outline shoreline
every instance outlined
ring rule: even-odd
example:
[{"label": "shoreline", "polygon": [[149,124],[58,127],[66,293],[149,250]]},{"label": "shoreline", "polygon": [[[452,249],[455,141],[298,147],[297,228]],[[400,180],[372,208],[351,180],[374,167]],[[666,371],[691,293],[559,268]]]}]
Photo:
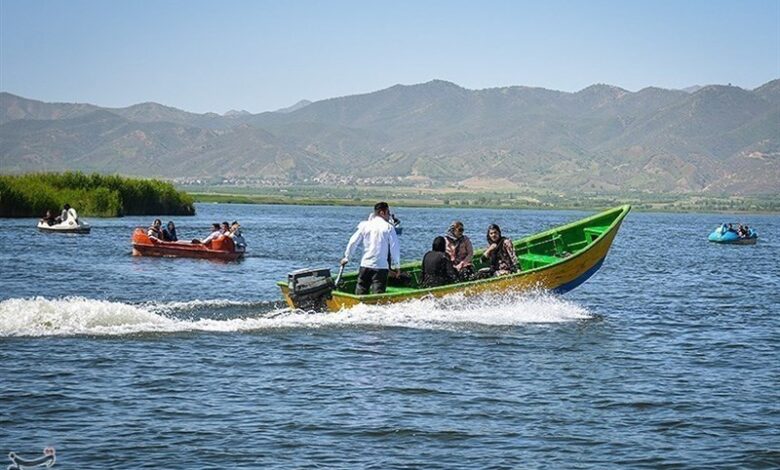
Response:
[{"label": "shoreline", "polygon": [[[623,204],[632,204],[632,210],[641,212],[680,213],[746,214],[767,215],[780,214],[780,209],[740,209],[736,208],[718,209],[707,207],[673,206],[680,202],[656,203],[632,199],[607,198],[585,202],[565,202],[558,204],[524,204],[517,200],[515,204],[486,204],[482,203],[456,204],[446,204],[440,201],[430,201],[387,197],[387,202],[392,206],[415,208],[454,209],[497,209],[520,210],[561,210],[584,211],[601,210]],[[313,198],[298,196],[249,195],[230,193],[193,193],[189,193],[195,203],[253,204],[315,206],[361,207],[372,205],[382,197],[371,199],[323,198]]]}]

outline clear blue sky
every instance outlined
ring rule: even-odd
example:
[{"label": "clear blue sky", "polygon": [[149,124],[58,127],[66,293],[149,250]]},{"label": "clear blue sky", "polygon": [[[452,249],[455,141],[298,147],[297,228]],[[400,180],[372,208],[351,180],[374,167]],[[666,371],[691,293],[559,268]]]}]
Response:
[{"label": "clear blue sky", "polygon": [[573,92],[595,83],[608,83],[633,91],[649,86],[681,88],[696,84],[727,83],[751,89],[780,76],[780,0],[704,1],[679,0],[569,1],[351,1],[115,0],[81,1],[0,0],[0,90],[43,101],[85,102],[118,108],[148,100],[195,112],[244,109],[255,113],[291,105],[301,99],[315,100],[379,90],[398,83],[411,84],[442,78],[473,90],[519,84]]}]

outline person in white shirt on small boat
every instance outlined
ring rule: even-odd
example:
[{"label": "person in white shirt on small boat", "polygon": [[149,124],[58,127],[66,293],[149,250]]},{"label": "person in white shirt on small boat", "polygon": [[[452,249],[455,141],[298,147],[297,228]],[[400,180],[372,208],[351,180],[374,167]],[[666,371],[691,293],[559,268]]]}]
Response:
[{"label": "person in white shirt on small boat", "polygon": [[164,239],[161,227],[162,223],[160,219],[154,219],[152,226],[148,227],[147,234],[150,239],[157,241],[163,241]]},{"label": "person in white shirt on small boat", "polygon": [[68,204],[64,204],[62,213],[55,218],[48,210],[46,216],[37,223],[37,229],[47,232],[72,233],[89,233],[91,229],[89,224],[80,220],[75,209]]},{"label": "person in white shirt on small boat", "polygon": [[200,243],[205,244],[206,244],[219,237],[223,235],[220,224],[219,223],[216,223],[212,224],[212,232],[204,239],[200,241]]},{"label": "person in white shirt on small boat", "polygon": [[345,251],[344,257],[341,261],[342,266],[346,265],[357,248],[358,244],[362,244],[363,254],[360,265],[355,293],[357,295],[385,293],[389,273],[392,268],[395,277],[400,276],[400,246],[394,226],[390,222],[390,211],[387,202],[379,202],[374,207],[374,212],[369,219],[360,223],[349,241]]},{"label": "person in white shirt on small boat", "polygon": [[75,209],[71,208],[71,206],[67,203],[63,205],[63,209],[60,216],[55,219],[55,221],[57,224],[65,222],[70,219],[77,223],[78,223],[78,215]]},{"label": "person in white shirt on small boat", "polygon": [[246,242],[240,230],[240,225],[238,221],[233,221],[228,231],[225,235],[233,240],[237,249],[246,249]]},{"label": "person in white shirt on small boat", "polygon": [[65,203],[67,204],[64,204],[63,209],[60,216],[55,219],[56,224],[57,223],[61,223],[67,220],[68,216],[68,212],[70,208],[69,204]]}]

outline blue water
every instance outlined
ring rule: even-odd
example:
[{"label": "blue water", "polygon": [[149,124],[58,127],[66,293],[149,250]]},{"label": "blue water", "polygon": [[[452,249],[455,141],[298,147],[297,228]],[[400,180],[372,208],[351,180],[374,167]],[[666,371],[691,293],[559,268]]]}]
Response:
[{"label": "blue water", "polygon": [[[312,266],[335,267],[354,225],[368,214],[367,208],[224,205],[198,205],[198,216],[176,220],[182,238],[205,237],[212,222],[239,219],[249,242],[248,258],[238,263],[131,257],[131,228],[151,222],[151,218],[90,219],[94,231],[89,235],[38,234],[31,219],[4,220],[0,249],[0,456],[13,451],[27,458],[39,457],[47,445],[57,449],[57,468],[377,468],[780,468],[780,242],[779,216],[630,213],[600,271],[585,284],[562,297],[536,293],[520,296],[425,300],[385,307],[361,307],[338,314],[308,314],[286,310],[274,283],[293,269]],[[495,221],[513,238],[581,218],[584,212],[396,208],[403,223],[402,258],[419,260],[433,238],[456,218],[462,220],[476,247],[484,246],[484,228]],[[707,234],[721,222],[746,222],[760,232],[756,246],[723,246],[706,242]]]}]

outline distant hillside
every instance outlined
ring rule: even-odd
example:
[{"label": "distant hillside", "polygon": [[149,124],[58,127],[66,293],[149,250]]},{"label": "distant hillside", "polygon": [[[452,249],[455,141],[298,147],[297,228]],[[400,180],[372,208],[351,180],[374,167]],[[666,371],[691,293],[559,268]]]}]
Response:
[{"label": "distant hillside", "polygon": [[210,177],[251,178],[293,183],[317,181],[330,184],[349,183],[360,177],[377,184],[389,179],[410,184],[490,185],[495,179],[518,188],[543,188],[565,193],[638,190],[656,193],[677,192],[705,192],[713,194],[777,194],[780,177],[780,79],[751,90],[711,84],[691,92],[650,87],[634,93],[601,83],[573,93],[517,86],[470,91],[450,82],[436,80],[412,86],[398,85],[372,93],[302,103],[274,112],[251,114],[245,112],[194,114],[150,102],[116,110],[84,104],[45,103],[0,93],[0,171],[4,173],[75,170],[152,177]]},{"label": "distant hillside", "polygon": [[703,86],[697,85],[692,85],[694,86],[686,87],[681,90],[689,93],[693,93],[703,88]]},{"label": "distant hillside", "polygon": [[279,109],[274,112],[281,113],[287,113],[291,112],[296,111],[312,103],[311,101],[307,100],[300,100],[295,104],[291,106],[284,108]]}]

